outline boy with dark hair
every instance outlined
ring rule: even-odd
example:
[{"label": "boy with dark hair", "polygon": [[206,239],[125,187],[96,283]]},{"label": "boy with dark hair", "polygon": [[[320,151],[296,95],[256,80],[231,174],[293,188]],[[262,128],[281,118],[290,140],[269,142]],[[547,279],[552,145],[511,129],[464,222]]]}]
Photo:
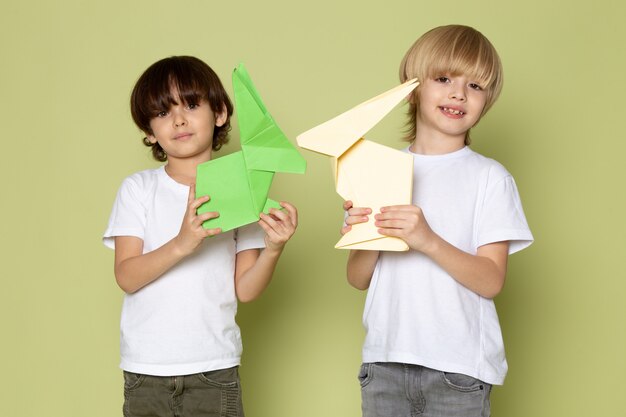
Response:
[{"label": "boy with dark hair", "polygon": [[280,203],[285,210],[270,209],[269,215],[261,214],[259,223],[222,233],[220,229],[203,229],[203,222],[219,215],[216,211],[197,215],[197,208],[210,199],[208,195],[195,199],[196,166],[211,159],[213,150],[219,149],[226,141],[233,107],[218,77],[208,65],[194,57],[180,56],[163,59],[150,66],[137,81],[131,96],[131,110],[134,121],[145,134],[144,143],[152,148],[153,156],[166,164],[156,169],[141,171],[126,178],[119,190],[104,238],[105,245],[115,249],[115,274],[118,285],[126,292],[121,319],[121,367],[124,371],[124,416],[243,416],[238,370],[242,349],[240,332],[235,320],[238,300],[246,302],[256,299],[269,284],[275,267],[285,245],[297,228],[297,210],[290,203]]}]

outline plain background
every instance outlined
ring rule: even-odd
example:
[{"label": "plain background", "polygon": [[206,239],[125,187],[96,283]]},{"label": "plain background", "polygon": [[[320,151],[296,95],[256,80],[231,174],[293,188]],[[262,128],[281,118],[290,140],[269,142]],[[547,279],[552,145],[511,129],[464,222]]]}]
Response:
[{"label": "plain background", "polygon": [[[497,300],[511,370],[504,385],[493,390],[493,416],[522,417],[581,415],[613,416],[622,413],[626,366],[626,282],[623,264],[626,234],[624,102],[626,98],[625,7],[622,1],[573,2],[561,0],[437,2],[391,0],[369,4],[360,0],[274,1],[56,1],[3,2],[0,20],[1,202],[1,365],[0,392],[3,416],[121,416],[122,378],[118,366],[119,317],[122,295],[112,274],[113,253],[100,243],[117,189],[126,175],[155,165],[130,119],[128,100],[133,83],[147,66],[168,55],[198,55],[215,69],[231,92],[230,72],[243,61],[272,114],[294,143],[296,135],[397,84],[397,67],[405,51],[420,34],[433,27],[454,22],[475,26],[498,48],[506,70],[502,98],[473,132],[474,149],[503,163],[516,178],[536,244],[511,257],[507,285]],[[271,286],[259,301],[241,307],[238,319],[245,337],[242,374],[247,415],[253,417],[360,416],[360,394],[356,378],[363,335],[360,319],[365,294],[349,287],[344,278],[346,252],[333,249],[342,219],[341,200],[335,193],[327,158],[302,150],[309,163],[306,176],[278,174],[270,196],[294,202],[300,210],[300,228],[286,250]],[[398,149],[405,108],[398,108],[367,137]],[[235,121],[231,143],[222,154],[238,149],[238,132]]]}]

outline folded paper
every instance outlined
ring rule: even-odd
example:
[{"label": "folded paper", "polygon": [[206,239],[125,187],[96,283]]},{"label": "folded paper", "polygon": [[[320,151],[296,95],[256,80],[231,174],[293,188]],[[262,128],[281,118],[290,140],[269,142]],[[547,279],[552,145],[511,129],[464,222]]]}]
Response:
[{"label": "folded paper", "polygon": [[261,212],[267,213],[271,207],[281,208],[277,202],[268,198],[268,194],[275,172],[304,173],[306,168],[306,162],[277,125],[263,103],[244,66],[240,64],[234,71],[232,76],[236,114],[239,122],[241,151],[200,164],[197,168],[196,189],[196,198],[206,195],[210,196],[210,201],[199,207],[196,213],[200,214],[211,211],[219,212],[219,217],[204,222],[204,228],[221,228],[224,232],[257,221]]},{"label": "folded paper", "polygon": [[[362,137],[420,84],[415,79],[409,81],[363,103],[336,117],[299,135],[296,142],[301,147],[333,157],[334,177],[338,194],[346,200],[352,200],[354,207],[370,207],[377,214],[382,206],[411,204],[413,159],[410,154],[366,140]],[[408,250],[408,245],[400,239],[379,234],[375,225],[374,215],[370,215],[368,222],[354,225],[336,244],[335,248],[348,249],[399,251]]]}]

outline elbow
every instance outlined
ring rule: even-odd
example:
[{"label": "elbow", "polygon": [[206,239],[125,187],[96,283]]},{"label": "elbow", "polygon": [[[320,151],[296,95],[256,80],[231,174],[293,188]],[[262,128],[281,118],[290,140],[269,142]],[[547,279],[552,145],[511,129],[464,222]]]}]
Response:
[{"label": "elbow", "polygon": [[239,302],[244,303],[249,303],[257,299],[258,297],[258,295],[254,296],[255,295],[245,294],[241,294],[237,293],[237,298]]},{"label": "elbow", "polygon": [[489,291],[484,291],[480,294],[482,298],[488,299],[490,300],[495,298],[501,291],[495,290],[487,290]]},{"label": "elbow", "polygon": [[125,276],[117,271],[115,271],[115,274],[116,282],[119,287],[124,293],[129,294],[133,294],[138,291],[140,288],[131,284],[128,279],[125,278]]},{"label": "elbow", "polygon": [[118,279],[116,279],[118,285],[123,292],[129,295],[132,294],[133,294],[138,291],[138,288],[135,288],[129,285]]},{"label": "elbow", "polygon": [[355,279],[355,278],[348,275],[347,280],[350,285],[355,288],[362,291],[366,290],[369,288],[370,280],[363,280]]},{"label": "elbow", "polygon": [[240,303],[249,303],[259,298],[263,292],[264,288],[259,290],[258,288],[248,288],[243,285],[239,286],[235,285],[235,292],[237,299]]},{"label": "elbow", "polygon": [[480,294],[483,298],[489,299],[493,299],[503,291],[504,285],[505,280],[503,276],[494,281],[489,287],[483,290]]}]

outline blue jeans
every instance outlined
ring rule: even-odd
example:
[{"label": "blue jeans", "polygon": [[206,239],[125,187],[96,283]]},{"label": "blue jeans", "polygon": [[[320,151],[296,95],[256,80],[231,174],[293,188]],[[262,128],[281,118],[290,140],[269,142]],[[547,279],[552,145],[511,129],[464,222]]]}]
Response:
[{"label": "blue jeans", "polygon": [[415,365],[396,363],[363,363],[358,376],[361,385],[363,417],[488,417],[490,413],[490,397],[491,386],[467,375],[443,372]]},{"label": "blue jeans", "polygon": [[231,368],[190,375],[165,377],[151,376],[124,371],[124,398],[123,413],[124,417],[244,417],[242,403],[238,367]]}]

